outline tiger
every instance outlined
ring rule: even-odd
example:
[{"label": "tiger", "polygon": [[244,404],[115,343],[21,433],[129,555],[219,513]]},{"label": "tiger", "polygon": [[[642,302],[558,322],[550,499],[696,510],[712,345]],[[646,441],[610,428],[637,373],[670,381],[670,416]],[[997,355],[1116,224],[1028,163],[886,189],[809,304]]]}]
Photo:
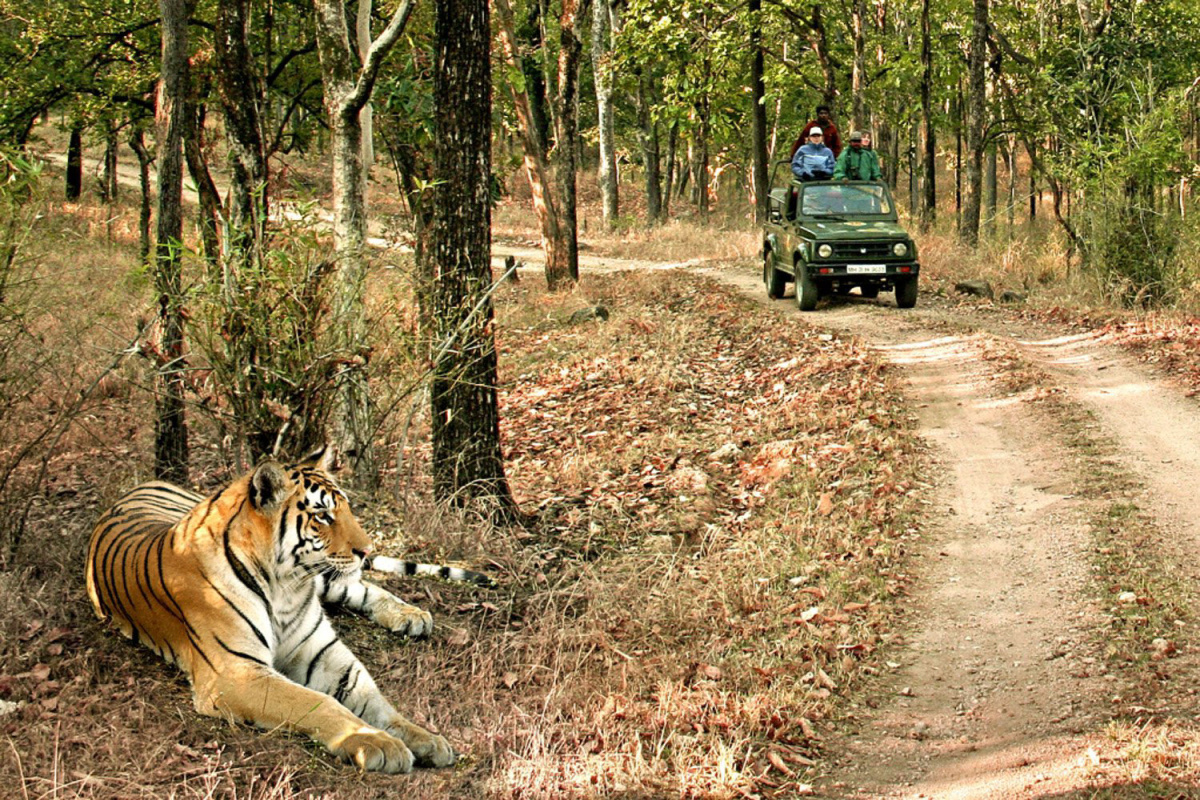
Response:
[{"label": "tiger", "polygon": [[[404,774],[419,766],[446,767],[455,763],[458,756],[446,739],[409,721],[381,694],[369,672],[338,637],[324,611],[322,601],[358,612],[389,630],[417,638],[431,633],[432,616],[362,578],[362,569],[371,557],[371,542],[330,473],[333,449],[328,447],[291,466],[270,459],[207,498],[162,481],[149,482],[130,491],[100,517],[92,533],[86,563],[87,593],[98,617],[187,673],[197,712],[272,729],[282,727],[304,733],[361,770]],[[407,563],[383,558],[385,567]]]}]

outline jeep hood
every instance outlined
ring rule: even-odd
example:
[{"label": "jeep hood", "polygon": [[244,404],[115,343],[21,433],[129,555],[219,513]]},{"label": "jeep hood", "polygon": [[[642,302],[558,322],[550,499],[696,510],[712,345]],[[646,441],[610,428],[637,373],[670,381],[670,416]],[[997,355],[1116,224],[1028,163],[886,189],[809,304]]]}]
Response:
[{"label": "jeep hood", "polygon": [[803,222],[802,229],[804,234],[818,240],[859,240],[889,238],[908,239],[908,234],[898,223],[889,221],[871,221],[849,220],[845,221],[829,220],[813,220]]}]

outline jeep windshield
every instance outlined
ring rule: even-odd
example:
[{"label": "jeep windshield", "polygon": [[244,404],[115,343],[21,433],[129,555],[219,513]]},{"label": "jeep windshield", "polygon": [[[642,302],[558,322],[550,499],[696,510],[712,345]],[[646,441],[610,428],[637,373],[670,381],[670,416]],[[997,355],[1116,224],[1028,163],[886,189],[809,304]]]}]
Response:
[{"label": "jeep windshield", "polygon": [[891,213],[890,203],[883,186],[870,184],[822,184],[804,186],[800,212],[806,216],[827,218],[844,216],[873,215],[883,215]]}]

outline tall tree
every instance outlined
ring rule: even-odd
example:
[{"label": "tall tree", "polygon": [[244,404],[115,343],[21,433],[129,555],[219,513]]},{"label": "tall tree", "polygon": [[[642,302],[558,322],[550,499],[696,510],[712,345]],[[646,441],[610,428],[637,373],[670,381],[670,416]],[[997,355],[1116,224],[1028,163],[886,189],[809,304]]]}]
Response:
[{"label": "tall tree", "polygon": [[460,506],[484,502],[497,518],[511,518],[517,512],[505,474],[500,444],[497,387],[497,356],[494,338],[490,261],[491,89],[489,0],[443,0],[437,4],[435,27],[435,196],[431,240],[425,251],[433,269],[432,438],[434,491],[439,500]]},{"label": "tall tree", "polygon": [[599,150],[598,180],[602,199],[602,214],[605,225],[613,225],[619,213],[619,183],[614,138],[613,73],[612,59],[610,54],[614,12],[610,0],[593,0],[592,49],[591,55],[597,106],[597,119]]},{"label": "tall tree", "polygon": [[564,222],[563,199],[560,194],[561,186],[550,164],[548,143],[539,129],[525,78],[515,78],[519,74],[523,76],[520,44],[516,34],[512,7],[508,0],[496,0],[497,25],[506,63],[509,67],[510,79],[506,82],[512,98],[522,145],[525,172],[530,184],[534,209],[540,223],[547,284],[552,291],[571,285],[578,272],[577,262],[573,269],[569,262],[568,227]]},{"label": "tall tree", "polygon": [[194,0],[159,0],[161,18],[162,58],[156,113],[158,148],[158,220],[155,268],[155,287],[158,294],[158,321],[161,337],[160,354],[156,384],[155,472],[157,477],[181,483],[187,482],[189,453],[184,404],[184,331],[182,281],[182,189],[183,167],[182,138],[188,123],[186,117],[188,85],[188,23],[194,7]]},{"label": "tall tree", "polygon": [[577,156],[578,150],[578,102],[579,70],[583,44],[581,26],[588,12],[588,0],[562,0],[559,21],[560,39],[557,66],[557,89],[554,106],[555,136],[554,160],[560,191],[562,234],[566,249],[565,256],[567,276],[559,276],[557,283],[562,283],[564,279],[572,283],[578,281]]},{"label": "tall tree", "polygon": [[764,55],[762,43],[762,29],[761,0],[749,0],[750,52],[750,69],[749,84],[752,107],[752,135],[751,139],[753,184],[755,199],[755,221],[760,224],[767,218],[769,183],[768,166],[766,95],[764,76]]},{"label": "tall tree", "polygon": [[931,0],[922,0],[921,9],[921,63],[922,67],[920,91],[924,153],[922,160],[923,173],[920,210],[920,222],[922,229],[927,230],[932,226],[936,218],[936,134],[933,123],[933,62],[930,11]]},{"label": "tall tree", "polygon": [[249,43],[251,0],[218,0],[216,9],[215,48],[217,59],[216,82],[221,101],[232,167],[230,229],[235,259],[256,258],[262,247],[268,208],[267,185],[268,173],[267,146],[262,123],[263,90]]},{"label": "tall tree", "polygon": [[401,35],[411,13],[413,0],[402,0],[382,34],[370,46],[360,65],[357,49],[351,46],[344,4],[339,0],[313,0],[316,11],[316,36],[324,86],[324,102],[332,139],[333,229],[338,271],[332,312],[347,351],[346,364],[336,387],[338,396],[330,431],[332,439],[362,473],[372,472],[370,451],[372,428],[366,372],[364,288],[366,275],[367,208],[360,113],[369,100],[382,62]]},{"label": "tall tree", "polygon": [[968,92],[965,124],[967,159],[965,174],[965,186],[959,232],[960,241],[972,247],[978,244],[983,190],[983,157],[986,144],[985,135],[987,123],[986,67],[989,24],[989,0],[973,0],[973,17],[972,34],[968,59]]}]

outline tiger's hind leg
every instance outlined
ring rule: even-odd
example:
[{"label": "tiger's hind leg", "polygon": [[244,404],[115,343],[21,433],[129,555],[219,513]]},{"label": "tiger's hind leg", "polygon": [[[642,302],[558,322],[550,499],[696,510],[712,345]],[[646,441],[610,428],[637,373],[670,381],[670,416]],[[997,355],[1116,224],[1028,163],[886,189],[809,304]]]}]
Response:
[{"label": "tiger's hind leg", "polygon": [[362,579],[360,574],[337,576],[329,582],[322,597],[323,602],[343,607],[365,615],[377,624],[391,631],[415,638],[424,638],[433,631],[432,614],[402,600],[381,587]]}]

